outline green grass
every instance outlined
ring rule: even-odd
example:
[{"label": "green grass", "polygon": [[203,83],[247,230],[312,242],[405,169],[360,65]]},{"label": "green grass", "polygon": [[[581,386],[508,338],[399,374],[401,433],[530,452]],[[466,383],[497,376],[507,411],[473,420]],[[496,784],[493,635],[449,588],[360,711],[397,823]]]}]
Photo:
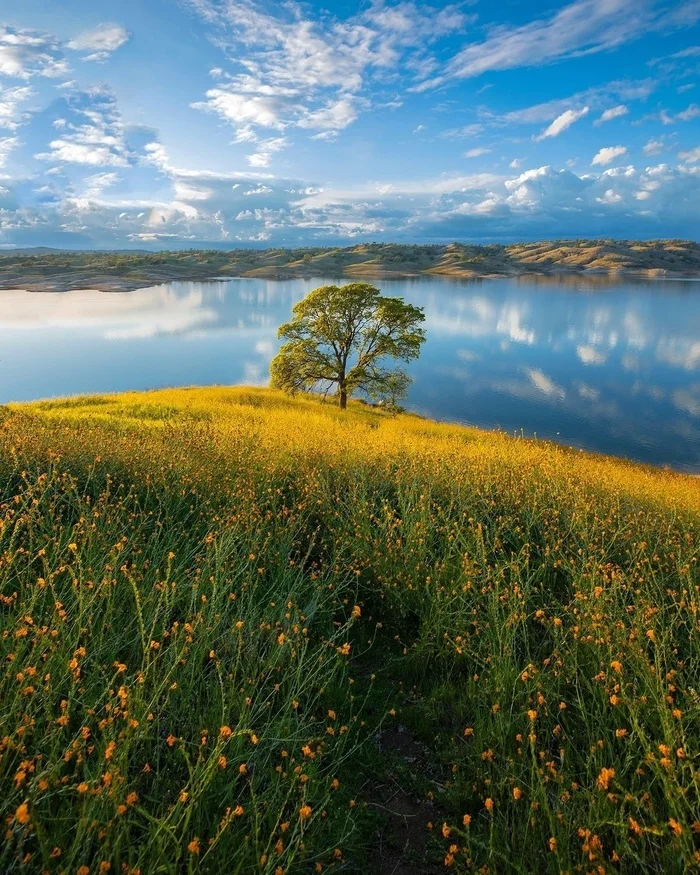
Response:
[{"label": "green grass", "polygon": [[[0,775],[6,834],[0,858],[2,872],[281,873],[373,870],[392,837],[392,796],[375,788],[395,787],[432,821],[429,841],[406,848],[416,872],[443,858],[457,872],[683,872],[699,867],[700,622],[697,559],[700,542],[700,489],[696,479],[529,441],[385,413],[353,403],[345,416],[328,404],[256,389],[208,389],[82,398],[5,408],[0,419],[0,697]],[[407,758],[393,736],[408,739],[425,753]]]}]

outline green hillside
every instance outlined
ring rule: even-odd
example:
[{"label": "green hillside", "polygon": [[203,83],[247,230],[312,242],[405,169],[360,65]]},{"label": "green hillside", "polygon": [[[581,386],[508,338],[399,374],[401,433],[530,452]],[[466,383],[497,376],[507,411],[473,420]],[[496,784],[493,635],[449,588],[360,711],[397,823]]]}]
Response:
[{"label": "green hillside", "polygon": [[10,873],[192,873],[429,872],[680,873],[698,867],[700,764],[700,484],[694,478],[538,442],[384,413],[353,401],[345,415],[329,404],[260,389],[212,388],[68,399],[0,409],[0,774],[5,832],[0,871]]}]

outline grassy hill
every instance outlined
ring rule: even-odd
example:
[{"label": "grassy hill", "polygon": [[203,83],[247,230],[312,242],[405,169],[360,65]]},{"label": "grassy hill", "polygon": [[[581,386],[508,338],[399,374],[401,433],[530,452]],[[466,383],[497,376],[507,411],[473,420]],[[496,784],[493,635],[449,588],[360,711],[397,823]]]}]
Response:
[{"label": "grassy hill", "polygon": [[107,291],[127,290],[174,280],[200,280],[220,275],[277,278],[311,277],[324,276],[374,279],[434,275],[468,278],[483,276],[586,272],[632,274],[650,276],[667,275],[700,276],[700,244],[678,240],[636,241],[593,240],[566,240],[540,243],[483,246],[457,243],[442,245],[363,244],[342,248],[276,249],[260,250],[190,250],[167,252],[57,252],[53,250],[0,254],[0,288],[26,288],[33,290],[101,289]]},{"label": "grassy hill", "polygon": [[385,413],[356,403],[344,415],[328,404],[264,390],[213,388],[69,399],[0,410],[1,802],[6,834],[0,857],[2,872],[222,873],[397,872],[570,872],[680,873],[698,867],[700,696],[700,485],[696,479],[547,444]]}]

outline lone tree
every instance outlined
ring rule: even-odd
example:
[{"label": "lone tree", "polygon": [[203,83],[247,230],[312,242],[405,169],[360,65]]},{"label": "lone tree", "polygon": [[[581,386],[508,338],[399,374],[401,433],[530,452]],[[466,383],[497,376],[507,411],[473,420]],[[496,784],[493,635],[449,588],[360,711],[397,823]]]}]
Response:
[{"label": "lone tree", "polygon": [[405,303],[400,297],[383,297],[378,289],[367,283],[351,283],[345,286],[325,285],[314,290],[293,307],[293,319],[279,328],[278,336],[287,340],[271,363],[271,382],[273,386],[290,392],[321,390],[328,394],[335,386],[341,409],[346,409],[348,397],[355,392],[362,392],[373,400],[387,400],[394,402],[404,396],[411,380],[401,368],[389,367],[391,359],[407,362],[418,357],[426,333],[419,326],[424,320],[423,309]]}]

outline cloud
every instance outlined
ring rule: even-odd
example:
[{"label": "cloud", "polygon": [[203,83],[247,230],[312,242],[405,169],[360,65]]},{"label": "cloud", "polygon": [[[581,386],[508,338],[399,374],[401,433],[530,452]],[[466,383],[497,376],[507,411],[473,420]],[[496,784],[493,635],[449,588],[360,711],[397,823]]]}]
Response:
[{"label": "cloud", "polygon": [[15,86],[17,87],[2,88],[0,91],[0,128],[5,128],[13,131],[20,127],[27,119],[27,114],[20,112],[19,108],[21,104],[30,98],[34,93],[33,89],[28,86]]},{"label": "cloud", "polygon": [[673,114],[664,108],[659,112],[642,117],[642,121],[660,121],[663,125],[667,126],[675,124],[679,122],[688,122],[700,117],[700,106],[692,102],[686,109],[676,114]]},{"label": "cloud", "polygon": [[0,168],[4,167],[10,154],[19,144],[19,139],[16,137],[7,137],[3,138],[0,138]]},{"label": "cloud", "polygon": [[13,78],[28,80],[35,76],[48,77],[57,77],[65,75],[68,71],[68,65],[63,57],[58,41],[47,35],[34,31],[0,26],[0,74]]},{"label": "cloud", "polygon": [[557,98],[505,113],[501,116],[496,116],[494,120],[504,124],[537,124],[549,121],[569,109],[577,110],[587,106],[592,108],[605,106],[613,99],[629,101],[645,101],[659,84],[657,80],[648,78],[640,80],[615,80],[599,86],[593,87],[564,98]]},{"label": "cloud", "polygon": [[631,15],[629,0],[576,0],[549,17],[537,19],[521,26],[511,27],[504,25],[496,27],[483,42],[470,44],[460,51],[448,64],[443,74],[427,82],[426,87],[436,86],[447,79],[474,77],[489,71],[511,69],[523,66],[534,66],[554,62],[564,58],[590,54],[613,48],[657,28],[672,25],[651,3],[641,0]]},{"label": "cloud", "polygon": [[192,103],[193,108],[215,113],[223,119],[230,122],[240,131],[248,131],[250,125],[281,130],[286,126],[282,118],[284,106],[292,108],[293,104],[290,94],[276,93],[260,84],[248,79],[246,92],[242,83],[238,86],[212,88],[206,92],[206,101]]},{"label": "cloud", "polygon": [[627,106],[623,104],[618,105],[618,106],[605,110],[599,118],[594,122],[594,126],[598,126],[609,121],[619,118],[628,114],[629,110]]},{"label": "cloud", "polygon": [[129,162],[129,152],[124,137],[124,128],[114,95],[109,89],[104,87],[72,92],[68,95],[68,106],[75,121],[68,122],[63,119],[59,127],[62,136],[49,142],[49,152],[40,153],[35,156],[39,160],[57,162],[63,164],[79,164],[91,166],[126,166]]},{"label": "cloud", "polygon": [[[397,67],[420,78],[436,64],[427,54],[427,45],[462,28],[471,20],[456,4],[440,9],[407,1],[391,7],[377,1],[368,9],[344,21],[329,15],[317,19],[305,18],[300,5],[278,4],[266,12],[248,0],[190,0],[190,4],[214,31],[216,43],[239,62],[246,72],[231,74],[220,68],[212,71],[220,83],[192,106],[218,115],[250,140],[257,135],[256,128],[270,128],[281,131],[291,126],[318,131],[316,139],[331,139],[357,119],[359,111],[372,105],[363,95],[374,76],[392,77]],[[388,106],[401,105],[395,99]]]},{"label": "cloud", "polygon": [[121,180],[116,172],[104,172],[88,176],[84,179],[85,189],[83,195],[87,199],[98,197],[104,190],[113,186]]},{"label": "cloud", "polygon": [[614,146],[610,147],[603,147],[598,151],[592,160],[591,164],[605,166],[609,164],[615,159],[624,155],[627,153],[627,148],[623,146]]},{"label": "cloud", "polygon": [[299,127],[317,129],[324,131],[337,133],[355,121],[357,117],[357,100],[348,96],[344,96],[337,100],[332,100],[318,109],[311,111],[306,111],[302,117],[297,123]]},{"label": "cloud", "polygon": [[492,149],[481,147],[477,147],[466,151],[463,155],[463,157],[468,158],[474,158],[482,156],[491,153]]},{"label": "cloud", "polygon": [[665,147],[663,141],[658,140],[650,139],[644,146],[642,150],[645,155],[650,156],[658,155],[663,151]]},{"label": "cloud", "polygon": [[67,48],[79,52],[87,52],[82,60],[103,62],[114,52],[128,42],[130,35],[128,31],[120,25],[108,23],[102,23],[93,28],[81,32],[66,44]]},{"label": "cloud", "polygon": [[[160,176],[159,198],[133,198],[119,180],[128,180],[131,167],[92,172],[74,192],[57,190],[45,203],[0,210],[0,241],[60,245],[61,233],[75,245],[126,246],[134,244],[157,246],[194,245],[217,241],[244,246],[266,241],[273,245],[310,245],[357,239],[412,240],[450,240],[458,237],[483,241],[554,238],[566,236],[657,237],[684,236],[683,230],[700,222],[700,172],[661,164],[645,168],[613,167],[578,175],[570,170],[547,166],[530,168],[511,176],[488,173],[445,175],[388,183],[376,181],[343,190],[320,187],[309,181],[275,177],[261,170],[219,172],[174,166],[162,145],[152,142],[145,150],[149,163],[138,167],[139,174],[149,168]],[[508,328],[509,336],[526,338],[512,319]],[[593,340],[586,338],[580,344],[594,346]]]},{"label": "cloud", "polygon": [[679,159],[687,163],[695,163],[700,162],[700,146],[690,150],[679,152],[678,155]]},{"label": "cloud", "polygon": [[259,142],[255,152],[246,156],[246,159],[251,166],[261,168],[269,166],[273,154],[282,150],[288,145],[287,139],[283,137],[271,138]]},{"label": "cloud", "polygon": [[535,140],[540,141],[544,139],[557,136],[566,130],[577,121],[589,113],[589,106],[585,106],[580,110],[575,110],[569,109],[557,116],[552,122]]},{"label": "cloud", "polygon": [[700,106],[696,104],[690,104],[687,109],[677,114],[676,118],[681,121],[690,121],[696,118],[700,117]]}]

